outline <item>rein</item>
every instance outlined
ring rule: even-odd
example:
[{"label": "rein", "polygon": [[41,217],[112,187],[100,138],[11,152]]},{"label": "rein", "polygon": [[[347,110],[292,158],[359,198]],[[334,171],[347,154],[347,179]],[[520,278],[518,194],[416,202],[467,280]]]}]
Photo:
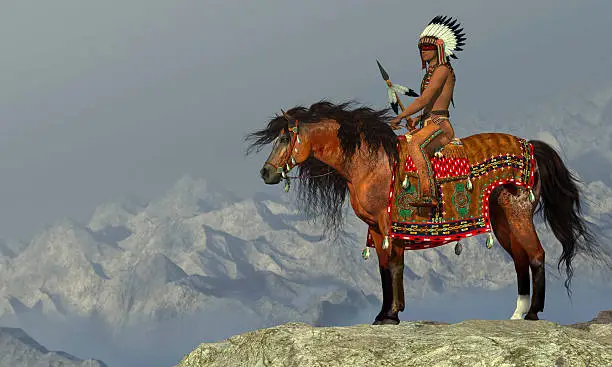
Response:
[{"label": "rein", "polygon": [[298,179],[317,178],[323,177],[335,173],[333,172],[335,171],[331,170],[327,172],[326,173],[312,176],[312,175],[307,177],[299,176],[286,176],[286,178]]}]

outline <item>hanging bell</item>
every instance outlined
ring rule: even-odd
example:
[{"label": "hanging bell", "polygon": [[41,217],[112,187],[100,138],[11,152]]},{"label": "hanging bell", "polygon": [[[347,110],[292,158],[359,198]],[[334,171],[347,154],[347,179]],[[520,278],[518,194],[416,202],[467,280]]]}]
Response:
[{"label": "hanging bell", "polygon": [[291,158],[291,164],[295,166],[296,165],[296,161],[294,157],[292,155]]},{"label": "hanging bell", "polygon": [[298,144],[301,144],[301,140],[299,135],[300,134],[296,135],[296,139]]},{"label": "hanging bell", "polygon": [[493,236],[493,235],[490,231],[488,234],[488,237],[486,241],[486,245],[487,249],[491,249],[493,246],[494,241]]},{"label": "hanging bell", "polygon": [[282,178],[285,179],[287,178],[286,172],[283,170],[281,173]]},{"label": "hanging bell", "polygon": [[529,199],[532,204],[535,200],[535,196],[533,192],[534,191],[530,189],[529,195]]},{"label": "hanging bell", "polygon": [[365,261],[366,260],[370,257],[370,251],[369,247],[365,247],[363,251],[362,252],[362,257]]},{"label": "hanging bell", "polygon": [[463,248],[463,245],[459,242],[457,242],[455,246],[454,252],[458,257],[461,253]]},{"label": "hanging bell", "polygon": [[383,251],[384,250],[387,250],[389,247],[389,237],[387,236],[385,236],[384,239],[382,246]]},{"label": "hanging bell", "polygon": [[402,181],[402,186],[405,190],[406,189],[410,186],[410,183],[408,179],[408,175],[407,174],[404,178],[403,183]]},{"label": "hanging bell", "polygon": [[287,178],[285,181],[284,191],[287,192],[289,191],[290,187],[290,180]]},{"label": "hanging bell", "polygon": [[286,167],[286,172],[290,172],[291,171],[291,167],[287,162]]},{"label": "hanging bell", "polygon": [[471,181],[469,177],[467,179],[466,186],[467,190],[471,191],[473,188],[472,182]]}]

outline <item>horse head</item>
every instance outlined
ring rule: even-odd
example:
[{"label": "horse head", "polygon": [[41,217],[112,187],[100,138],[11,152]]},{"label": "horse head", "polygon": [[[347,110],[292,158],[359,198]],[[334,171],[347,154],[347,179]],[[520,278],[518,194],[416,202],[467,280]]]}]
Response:
[{"label": "horse head", "polygon": [[270,126],[276,125],[278,130],[278,124],[282,124],[280,131],[274,140],[273,148],[260,171],[261,177],[266,184],[278,184],[293,168],[302,163],[310,156],[310,146],[308,137],[298,120],[283,110],[281,110],[283,114],[282,116],[277,115],[276,119],[272,120]]}]

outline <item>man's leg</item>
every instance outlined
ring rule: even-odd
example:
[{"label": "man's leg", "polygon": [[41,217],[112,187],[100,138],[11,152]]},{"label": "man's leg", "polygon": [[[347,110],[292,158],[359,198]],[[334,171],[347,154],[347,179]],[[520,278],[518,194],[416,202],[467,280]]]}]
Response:
[{"label": "man's leg", "polygon": [[417,174],[419,179],[419,197],[410,205],[417,206],[437,206],[437,196],[435,192],[434,173],[430,162],[430,158],[435,151],[452,140],[452,137],[449,138],[448,133],[453,134],[452,130],[442,129],[441,126],[435,123],[429,123],[429,124],[413,134],[408,144],[409,153],[417,170]]}]

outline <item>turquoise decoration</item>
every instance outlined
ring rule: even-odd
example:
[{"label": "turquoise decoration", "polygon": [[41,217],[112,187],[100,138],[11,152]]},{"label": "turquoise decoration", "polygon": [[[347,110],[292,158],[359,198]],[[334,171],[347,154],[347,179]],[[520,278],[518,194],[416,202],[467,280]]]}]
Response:
[{"label": "turquoise decoration", "polygon": [[493,236],[491,232],[490,233],[489,231],[488,236],[486,243],[486,247],[489,249],[491,249],[493,246],[493,240],[494,242]]},{"label": "turquoise decoration", "polygon": [[389,242],[390,244],[389,237],[387,236],[385,236],[384,239],[382,246],[382,249],[387,250],[389,247]]},{"label": "turquoise decoration", "polygon": [[[398,193],[395,198],[395,204],[398,209],[398,214],[401,219],[405,221],[409,220],[413,215],[416,209],[416,208],[409,204],[416,198],[416,188],[408,183],[408,187],[404,187],[403,191]],[[406,176],[405,181],[408,177]]]},{"label": "turquoise decoration", "polygon": [[362,257],[365,261],[366,260],[370,257],[370,251],[369,247],[366,247],[362,252]]},{"label": "turquoise decoration", "polygon": [[452,202],[455,206],[460,217],[460,218],[464,218],[468,216],[469,212],[469,207],[471,200],[469,195],[466,191],[466,186],[462,183],[456,183],[454,192],[452,196]]}]

